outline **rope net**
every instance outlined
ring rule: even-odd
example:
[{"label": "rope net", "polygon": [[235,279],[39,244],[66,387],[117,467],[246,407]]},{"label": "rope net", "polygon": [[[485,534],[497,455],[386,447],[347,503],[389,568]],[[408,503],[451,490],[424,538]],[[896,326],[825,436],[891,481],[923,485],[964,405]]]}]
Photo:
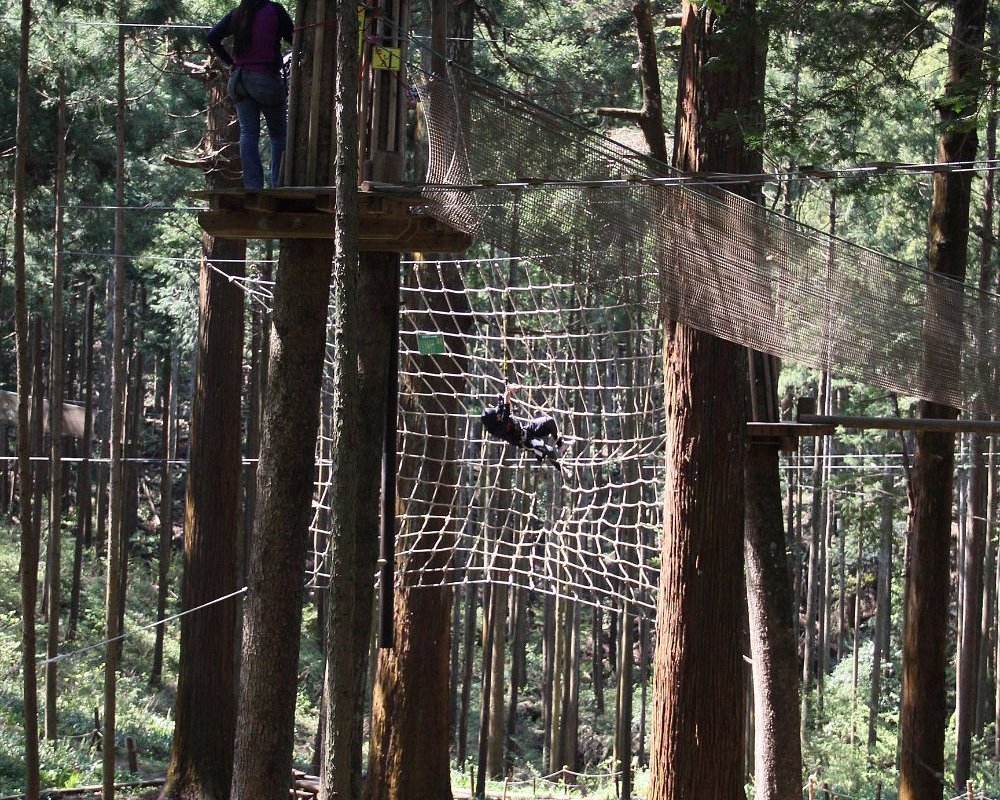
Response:
[{"label": "rope net", "polygon": [[639,298],[646,309],[736,343],[859,382],[961,408],[1000,413],[999,354],[996,347],[1000,297],[928,273],[868,249],[800,225],[735,194],[670,173],[669,168],[454,67],[446,77],[431,78],[420,88],[431,143],[426,195],[436,216],[484,241],[514,252],[551,254],[545,262],[552,274],[616,297]]},{"label": "rope net", "polygon": [[[545,258],[519,259],[503,258],[453,262],[408,262],[402,267],[397,551],[405,555],[400,579],[410,586],[444,586],[468,582],[518,585],[592,604],[617,607],[626,602],[655,613],[662,485],[663,411],[659,329],[652,315],[638,303],[608,303],[588,288],[553,275]],[[561,470],[525,451],[487,437],[479,418],[484,406],[494,404],[507,378],[520,385],[514,397],[514,415],[523,421],[540,412],[553,416],[566,442]],[[324,553],[329,485],[321,469],[313,517],[317,554]]]}]

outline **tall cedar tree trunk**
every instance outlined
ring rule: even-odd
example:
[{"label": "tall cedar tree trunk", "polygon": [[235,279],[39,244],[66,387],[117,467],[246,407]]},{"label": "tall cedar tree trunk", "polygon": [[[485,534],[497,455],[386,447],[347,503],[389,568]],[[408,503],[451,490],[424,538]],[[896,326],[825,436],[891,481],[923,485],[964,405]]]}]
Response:
[{"label": "tall cedar tree trunk", "polygon": [[[900,737],[899,800],[940,800],[944,783],[944,735],[948,716],[945,683],[947,653],[950,556],[954,454],[954,434],[919,432],[916,436],[913,478],[913,528],[909,560],[910,577],[905,602]],[[981,68],[986,0],[956,0],[944,98],[938,105],[942,129],[938,141],[937,162],[969,161],[975,158],[977,146],[975,112],[981,92]],[[931,273],[927,297],[927,313],[943,315],[932,333],[929,327],[924,335],[952,337],[955,344],[949,363],[929,363],[924,366],[939,377],[958,363],[961,322],[955,309],[944,308],[934,290],[940,275],[963,281],[966,271],[971,181],[971,173],[935,172],[932,207],[928,225],[928,267]],[[918,410],[922,418],[956,418],[956,409],[922,400]]]},{"label": "tall cedar tree trunk", "polygon": [[38,800],[40,787],[36,647],[37,638],[35,616],[39,551],[39,540],[31,515],[33,487],[29,434],[29,410],[30,374],[28,340],[28,319],[25,286],[25,235],[26,165],[28,144],[29,84],[29,52],[31,9],[31,0],[22,0],[17,85],[16,149],[14,172],[14,240],[16,365],[17,393],[17,439],[18,513],[20,520],[20,553],[19,570],[21,598],[23,716],[25,739],[25,796],[27,800]]},{"label": "tall cedar tree trunk", "polygon": [[[703,797],[725,800],[744,797],[744,691],[741,629],[746,601],[743,567],[744,488],[747,358],[742,348],[667,320],[664,327],[665,403],[668,415],[666,450],[666,493],[654,679],[653,735],[649,799],[658,800]],[[759,53],[754,0],[733,0],[700,7],[686,0],[682,6],[682,35],[674,161],[684,171],[752,172],[738,122],[757,103]],[[661,270],[682,269],[682,264],[663,264]]]},{"label": "tall cedar tree trunk", "polygon": [[49,510],[49,561],[47,571],[49,582],[47,613],[48,619],[46,683],[45,738],[53,742],[58,736],[57,705],[57,663],[54,659],[58,651],[61,607],[62,473],[62,422],[64,359],[63,280],[63,205],[66,165],[66,134],[65,111],[66,102],[63,74],[60,72],[56,135],[56,162],[54,196],[55,214],[53,236],[54,240],[49,370],[49,469],[50,473]]},{"label": "tall cedar tree trunk", "polygon": [[[172,450],[172,380],[173,376],[171,351],[167,350],[161,361],[161,408],[162,416],[160,450],[161,455],[160,476],[160,528],[158,552],[157,607],[156,618],[161,621],[166,616],[169,582],[169,570],[172,548],[173,518],[173,485],[170,461]],[[150,686],[161,687],[164,646],[165,625],[161,624],[156,627],[153,656],[149,680]]]},{"label": "tall cedar tree trunk", "polygon": [[[432,800],[451,796],[449,753],[449,717],[441,711],[446,708],[449,685],[449,640],[451,605],[451,589],[411,588],[399,585],[394,598],[394,648],[379,650],[372,710],[371,735],[365,797],[369,800]],[[427,426],[428,446],[419,453],[401,453],[400,475],[401,487],[418,487],[415,493],[405,488],[399,494],[412,498],[405,518],[432,522],[417,532],[406,571],[441,570],[447,560],[444,556],[455,535],[451,513],[456,501],[457,476],[456,445],[462,410],[459,399],[463,394],[464,348],[441,355],[422,358],[423,385],[411,387],[413,391],[404,401],[403,413],[415,415]],[[419,285],[435,291],[461,285],[457,264],[450,262],[431,263],[418,267]],[[462,297],[434,291],[430,292],[430,311],[445,314],[454,328],[443,327],[449,342],[459,343],[459,322],[467,311],[452,304],[466,304]]]},{"label": "tall cedar tree trunk", "polygon": [[[235,724],[236,637],[238,601],[234,598],[211,603],[236,591],[241,523],[241,406],[244,298],[238,282],[245,274],[246,240],[226,239],[203,233],[199,286],[199,322],[189,444],[189,466],[185,497],[182,611],[212,603],[201,610],[181,617],[180,658],[175,706],[175,726],[170,762],[161,797],[167,800],[226,800],[230,792]],[[222,160],[235,157],[236,145],[226,95],[225,76],[216,72],[210,79],[207,137]],[[165,591],[170,551],[169,512],[164,514],[160,551],[161,596]],[[236,188],[240,183],[221,168],[208,173],[212,188]],[[164,469],[164,491],[169,491],[169,472]],[[169,359],[165,360],[165,381],[169,385]],[[164,436],[164,458],[168,458],[169,440]],[[169,415],[164,413],[164,428],[168,430]]]},{"label": "tall cedar tree trunk", "polygon": [[82,338],[83,354],[83,375],[84,425],[83,438],[80,444],[80,461],[77,474],[77,522],[74,547],[74,553],[69,615],[67,626],[67,640],[75,636],[79,613],[83,550],[91,544],[92,530],[92,494],[90,461],[93,431],[93,337],[96,296],[92,283],[85,288],[84,330]]},{"label": "tall cedar tree trunk", "polygon": [[[356,241],[356,175],[345,179],[340,164],[345,162],[356,170],[355,141],[334,139],[333,116],[320,115],[310,138],[310,91],[318,98],[334,96],[335,78],[345,38],[352,50],[357,47],[356,7],[350,6],[352,21],[347,25],[340,24],[348,4],[340,4],[337,24],[324,24],[326,3],[308,0],[297,11],[299,52],[313,53],[315,45],[337,58],[319,58],[311,68],[293,72],[289,137],[285,175],[289,185],[337,185],[333,240],[282,240],[274,291],[271,344],[257,480],[257,506],[248,564],[232,793],[233,800],[276,800],[287,796],[293,747],[298,655],[301,631],[302,573],[306,558],[315,468],[315,445],[319,424],[319,406],[331,273],[335,249],[341,336],[337,348],[341,385],[347,389],[340,400],[337,428],[350,431],[356,422],[356,353],[353,348],[357,257],[343,243]],[[354,97],[345,97],[338,86],[335,99],[339,114],[345,105],[354,110]],[[341,468],[351,469],[354,441],[349,439]],[[335,177],[334,160],[338,152],[346,155],[338,161]],[[353,518],[345,519],[349,531]]]},{"label": "tall cedar tree trunk", "polygon": [[[108,506],[109,527],[107,538],[105,633],[106,637],[104,675],[104,716],[102,764],[102,789],[104,799],[111,800],[115,797],[115,751],[117,667],[119,648],[119,619],[121,563],[123,556],[121,548],[123,503],[123,451],[125,444],[125,390],[127,382],[124,335],[126,279],[124,218],[126,85],[125,80],[125,26],[120,24],[117,40],[115,221],[114,226],[114,258],[110,300],[112,333],[110,411],[110,496]],[[119,22],[124,23],[124,9],[119,9]]]}]

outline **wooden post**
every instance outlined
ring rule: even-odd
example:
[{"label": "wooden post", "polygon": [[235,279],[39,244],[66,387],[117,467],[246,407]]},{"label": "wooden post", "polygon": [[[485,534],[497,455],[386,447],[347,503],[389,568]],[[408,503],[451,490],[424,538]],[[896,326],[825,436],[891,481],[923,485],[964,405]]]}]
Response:
[{"label": "wooden post", "polygon": [[815,778],[810,775],[808,783],[808,800],[815,800]]},{"label": "wooden post", "polygon": [[882,783],[878,782],[876,786],[875,795],[874,800],[881,800],[882,787]]},{"label": "wooden post", "polygon": [[972,780],[967,780],[966,785],[967,800],[973,800],[973,784]]},{"label": "wooden post", "polygon": [[134,736],[128,735],[125,739],[128,767],[130,773],[136,773],[139,771],[138,762],[138,755],[137,742]]}]

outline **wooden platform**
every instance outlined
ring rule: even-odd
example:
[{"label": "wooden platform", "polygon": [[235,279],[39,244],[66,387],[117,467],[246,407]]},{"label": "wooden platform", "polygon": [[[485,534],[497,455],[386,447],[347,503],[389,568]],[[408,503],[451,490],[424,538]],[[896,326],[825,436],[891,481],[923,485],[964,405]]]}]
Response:
[{"label": "wooden platform", "polygon": [[[332,189],[295,187],[272,190],[227,189],[197,192],[193,196],[207,201],[209,207],[198,215],[200,225],[209,235],[238,239],[320,239],[333,237],[335,193]],[[439,221],[428,213],[426,200],[418,196],[380,190],[362,189],[359,193],[359,249],[364,252],[462,252],[469,246],[472,237]]]}]

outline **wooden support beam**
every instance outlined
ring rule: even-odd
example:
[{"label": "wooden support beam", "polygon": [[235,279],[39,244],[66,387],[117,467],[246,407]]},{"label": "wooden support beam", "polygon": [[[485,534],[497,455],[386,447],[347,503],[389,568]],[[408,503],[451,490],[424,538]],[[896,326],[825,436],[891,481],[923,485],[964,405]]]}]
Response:
[{"label": "wooden support beam", "polygon": [[[300,187],[265,191],[233,190],[198,192],[194,196],[208,201],[208,209],[199,213],[199,222],[202,228],[214,236],[237,239],[289,239],[296,238],[321,239],[333,237],[333,213],[336,197],[332,189]],[[360,251],[365,252],[458,252],[466,250],[472,241],[470,236],[441,222],[426,212],[427,200],[419,196],[392,192],[362,191],[358,195]]]}]

